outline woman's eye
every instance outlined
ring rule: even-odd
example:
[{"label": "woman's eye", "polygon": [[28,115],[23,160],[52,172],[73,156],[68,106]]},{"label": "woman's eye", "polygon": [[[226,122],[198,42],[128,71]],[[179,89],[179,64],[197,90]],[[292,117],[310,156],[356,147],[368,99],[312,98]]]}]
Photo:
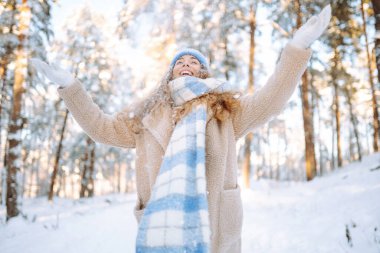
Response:
[{"label": "woman's eye", "polygon": [[182,61],[177,61],[176,65],[182,64]]},{"label": "woman's eye", "polygon": [[192,64],[198,64],[198,62],[194,61],[193,60]]}]

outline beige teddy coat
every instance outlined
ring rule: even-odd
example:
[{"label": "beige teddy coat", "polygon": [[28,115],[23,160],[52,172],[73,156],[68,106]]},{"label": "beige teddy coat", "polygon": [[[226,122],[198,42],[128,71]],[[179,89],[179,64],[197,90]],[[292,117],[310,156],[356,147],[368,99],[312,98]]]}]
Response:
[{"label": "beige teddy coat", "polygon": [[[310,49],[299,49],[289,44],[283,50],[275,71],[266,84],[252,95],[248,94],[239,98],[241,106],[239,110],[230,117],[221,123],[212,117],[208,117],[206,132],[206,172],[210,223],[211,227],[211,253],[237,253],[241,251],[241,236],[243,217],[243,211],[240,193],[240,188],[237,183],[237,170],[236,141],[254,128],[263,124],[275,115],[279,114],[294,91],[306,67],[311,54]],[[92,100],[79,81],[67,87],[58,89],[59,94],[76,120],[83,129],[94,141],[124,148],[136,148],[136,163],[137,203],[134,212],[138,222],[148,202],[167,145],[173,129],[171,125],[172,110],[168,105],[158,112],[149,114],[142,120],[143,130],[137,134],[128,128],[126,122],[131,119],[124,113],[119,113],[113,116],[105,114]]]}]

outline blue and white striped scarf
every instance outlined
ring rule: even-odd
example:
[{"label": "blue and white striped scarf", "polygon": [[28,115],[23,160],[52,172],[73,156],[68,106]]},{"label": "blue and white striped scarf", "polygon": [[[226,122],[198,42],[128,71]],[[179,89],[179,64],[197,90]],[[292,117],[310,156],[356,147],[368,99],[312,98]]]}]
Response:
[{"label": "blue and white striped scarf", "polygon": [[[136,252],[141,253],[172,253],[196,253],[204,253],[209,252],[210,232],[206,187],[205,168],[205,137],[207,114],[207,107],[203,103],[194,107],[191,112],[181,119],[177,124],[174,129],[167,148],[149,201],[140,222],[136,245]],[[191,77],[180,77],[169,83],[175,106],[180,106],[191,100],[208,93],[223,93],[231,90],[229,84],[212,78],[202,79]]]}]

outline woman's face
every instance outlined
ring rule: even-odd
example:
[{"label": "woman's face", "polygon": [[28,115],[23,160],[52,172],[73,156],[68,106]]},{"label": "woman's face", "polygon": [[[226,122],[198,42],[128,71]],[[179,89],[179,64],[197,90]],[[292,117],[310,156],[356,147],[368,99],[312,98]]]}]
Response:
[{"label": "woman's face", "polygon": [[189,76],[200,77],[201,64],[200,63],[194,56],[190,55],[185,55],[181,57],[176,61],[176,62],[173,69],[173,79],[175,79],[181,76]]}]

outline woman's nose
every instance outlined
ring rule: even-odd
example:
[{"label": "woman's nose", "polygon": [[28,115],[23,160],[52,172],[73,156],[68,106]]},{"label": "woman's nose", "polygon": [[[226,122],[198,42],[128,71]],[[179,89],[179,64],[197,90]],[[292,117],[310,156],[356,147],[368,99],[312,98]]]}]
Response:
[{"label": "woman's nose", "polygon": [[189,63],[185,62],[184,61],[183,66],[188,66],[189,67],[190,66]]}]

